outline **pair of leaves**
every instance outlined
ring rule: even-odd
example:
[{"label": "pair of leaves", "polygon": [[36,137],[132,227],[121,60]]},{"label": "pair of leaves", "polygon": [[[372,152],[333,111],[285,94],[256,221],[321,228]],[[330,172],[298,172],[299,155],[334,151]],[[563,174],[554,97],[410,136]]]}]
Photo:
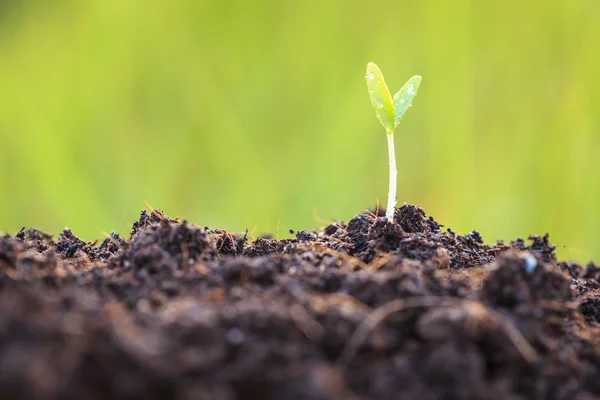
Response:
[{"label": "pair of leaves", "polygon": [[367,66],[366,77],[369,95],[373,106],[375,108],[377,116],[388,134],[392,134],[412,102],[417,93],[421,80],[421,76],[414,76],[408,80],[398,92],[392,97],[386,84],[383,75],[375,63],[369,63]]}]

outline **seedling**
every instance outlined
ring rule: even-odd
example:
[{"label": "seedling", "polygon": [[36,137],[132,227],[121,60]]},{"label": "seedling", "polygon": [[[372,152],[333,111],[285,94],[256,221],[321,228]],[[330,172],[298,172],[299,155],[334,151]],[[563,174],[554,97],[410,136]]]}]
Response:
[{"label": "seedling", "polygon": [[388,141],[389,163],[389,185],[388,200],[386,212],[387,219],[391,222],[394,218],[394,210],[396,203],[396,185],[397,175],[393,134],[395,129],[399,124],[406,111],[412,104],[412,102],[417,93],[421,80],[421,76],[414,76],[408,80],[398,92],[392,97],[384,79],[383,75],[377,65],[371,62],[367,66],[366,77],[369,95],[378,118],[385,129]]}]

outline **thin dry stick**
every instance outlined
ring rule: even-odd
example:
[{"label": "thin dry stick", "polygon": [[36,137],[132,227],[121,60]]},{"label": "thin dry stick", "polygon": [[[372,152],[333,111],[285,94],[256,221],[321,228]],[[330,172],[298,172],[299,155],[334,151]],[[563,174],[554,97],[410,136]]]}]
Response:
[{"label": "thin dry stick", "polygon": [[327,225],[334,221],[331,219],[325,219],[317,215],[317,207],[315,204],[313,207],[313,219],[315,226],[316,229],[320,229],[323,225],[327,224]]},{"label": "thin dry stick", "polygon": [[319,252],[325,254],[333,256],[339,258],[348,262],[353,267],[358,267],[362,269],[367,269],[368,265],[359,259],[355,257],[349,255],[335,250],[327,247],[319,243],[310,242],[308,243],[299,243],[297,246],[298,249],[311,249]]},{"label": "thin dry stick", "polygon": [[278,221],[276,231],[276,239],[278,242],[279,238],[279,232],[281,224],[281,218],[279,218]]},{"label": "thin dry stick", "polygon": [[289,314],[291,319],[299,330],[301,330],[305,336],[309,339],[314,341],[318,340],[323,336],[325,331],[322,325],[310,315],[310,313],[306,310],[300,302],[293,304],[290,308]]},{"label": "thin dry stick", "polygon": [[336,292],[320,296],[329,306],[342,306],[350,304],[358,311],[359,310],[365,313],[373,312],[373,309],[353,296],[349,294],[340,292]]},{"label": "thin dry stick", "polygon": [[441,298],[437,297],[417,297],[419,298],[399,299],[387,303],[376,309],[363,320],[347,344],[338,360],[338,364],[345,366],[352,359],[359,347],[365,340],[368,334],[378,326],[385,318],[394,313],[405,309],[426,306],[431,306],[440,303]]},{"label": "thin dry stick", "polygon": [[182,256],[181,257],[181,263],[180,268],[182,269],[186,269],[189,265],[189,257],[190,259],[189,247],[187,243],[185,242],[181,242],[180,247]]},{"label": "thin dry stick", "polygon": [[[539,357],[536,351],[523,336],[517,328],[513,324],[508,322],[504,323],[500,322],[500,325],[510,340],[520,353],[527,362],[532,364],[538,361]],[[500,314],[492,310],[489,310],[492,316],[501,317],[500,321],[505,321]]]},{"label": "thin dry stick", "polygon": [[[481,304],[472,301],[432,296],[416,297],[405,299],[398,299],[387,303],[375,310],[363,320],[342,352],[338,360],[338,364],[342,366],[346,366],[355,354],[361,343],[363,343],[370,332],[374,330],[383,320],[393,313],[412,308],[420,307],[445,306],[455,306],[470,303]],[[498,313],[486,309],[494,319],[503,329],[505,333],[526,361],[532,363],[538,360],[537,352],[533,348],[521,334],[516,327],[509,323],[502,323]]]},{"label": "thin dry stick", "polygon": [[375,272],[377,271],[387,264],[390,260],[394,258],[395,255],[391,253],[385,253],[385,254],[374,260],[370,263],[367,269],[370,272]]},{"label": "thin dry stick", "polygon": [[257,229],[257,228],[256,224],[250,233],[249,237],[251,241],[254,241],[255,237],[255,233]]}]

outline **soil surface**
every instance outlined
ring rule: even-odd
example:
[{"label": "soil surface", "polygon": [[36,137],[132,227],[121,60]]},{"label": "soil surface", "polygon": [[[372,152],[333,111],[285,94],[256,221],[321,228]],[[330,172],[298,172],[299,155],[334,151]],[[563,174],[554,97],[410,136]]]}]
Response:
[{"label": "soil surface", "polygon": [[5,399],[417,399],[600,399],[600,270],[595,264],[583,265],[557,261],[548,235],[486,245],[477,231],[462,236],[444,228],[417,206],[405,205],[396,210],[394,223],[367,211],[346,223],[334,223],[319,231],[298,231],[293,239],[259,238],[251,242],[246,236],[205,228],[167,217],[158,210],[142,212],[127,241],[115,232],[101,243],[82,241],[67,229],[56,239],[33,228],[0,238],[0,392]]}]

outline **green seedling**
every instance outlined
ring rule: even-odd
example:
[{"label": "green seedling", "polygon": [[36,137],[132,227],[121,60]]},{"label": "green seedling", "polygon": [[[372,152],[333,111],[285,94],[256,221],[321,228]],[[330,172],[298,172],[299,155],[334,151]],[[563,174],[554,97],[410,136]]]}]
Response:
[{"label": "green seedling", "polygon": [[421,80],[421,76],[414,76],[408,80],[400,90],[392,97],[386,84],[383,75],[377,65],[373,63],[367,64],[366,77],[369,95],[378,118],[385,129],[388,141],[389,163],[389,185],[388,200],[386,212],[386,218],[391,222],[394,218],[394,211],[396,203],[396,183],[397,175],[393,134],[396,127],[397,127],[408,108],[412,105],[412,102],[417,93]]}]

